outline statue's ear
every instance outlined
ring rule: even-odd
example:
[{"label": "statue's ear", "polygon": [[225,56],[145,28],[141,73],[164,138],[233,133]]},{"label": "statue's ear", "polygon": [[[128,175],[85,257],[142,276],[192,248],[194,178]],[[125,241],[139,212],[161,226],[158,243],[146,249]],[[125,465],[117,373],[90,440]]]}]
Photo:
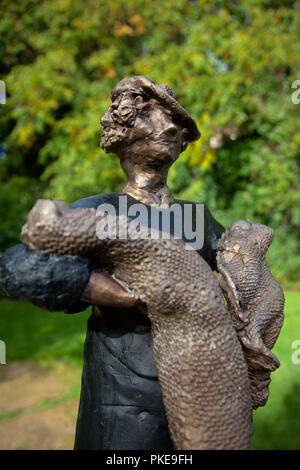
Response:
[{"label": "statue's ear", "polygon": [[189,143],[190,143],[188,139],[188,131],[187,129],[183,129],[182,136],[181,152],[184,152],[186,149]]},{"label": "statue's ear", "polygon": [[188,145],[188,142],[183,141],[181,147],[181,152],[184,152],[186,149]]}]

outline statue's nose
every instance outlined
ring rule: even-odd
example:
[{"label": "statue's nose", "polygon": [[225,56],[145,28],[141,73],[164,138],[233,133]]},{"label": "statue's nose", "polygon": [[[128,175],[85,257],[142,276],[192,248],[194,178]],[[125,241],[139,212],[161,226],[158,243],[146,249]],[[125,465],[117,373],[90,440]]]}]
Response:
[{"label": "statue's nose", "polygon": [[160,135],[160,137],[164,138],[168,138],[174,139],[176,136],[178,132],[178,129],[176,125],[172,120],[172,119],[168,117],[164,117],[162,120],[161,127],[162,127]]},{"label": "statue's nose", "polygon": [[169,126],[168,126],[164,133],[166,133],[164,134],[171,137],[175,137],[176,136],[178,131],[176,126],[177,125],[173,124]]}]

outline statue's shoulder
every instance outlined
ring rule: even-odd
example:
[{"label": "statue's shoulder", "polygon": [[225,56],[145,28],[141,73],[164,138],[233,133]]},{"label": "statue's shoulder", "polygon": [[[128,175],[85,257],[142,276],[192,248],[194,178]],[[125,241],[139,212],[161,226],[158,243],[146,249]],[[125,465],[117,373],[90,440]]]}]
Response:
[{"label": "statue's shoulder", "polygon": [[78,208],[93,208],[97,209],[98,206],[105,203],[109,203],[114,205],[118,203],[120,193],[108,193],[106,194],[100,194],[91,196],[84,198],[81,199],[74,202],[70,205],[73,209]]},{"label": "statue's shoulder", "polygon": [[[130,207],[132,205],[137,203],[141,204],[141,202],[135,199],[131,196],[125,193],[106,193],[104,194],[100,194],[91,196],[78,200],[74,202],[70,205],[73,209],[78,208],[93,208],[97,209],[100,205],[105,204],[110,204],[115,207],[117,215],[121,206],[120,197],[123,197],[123,204],[127,204],[126,207]],[[126,203],[125,203],[124,198],[126,199]]]}]

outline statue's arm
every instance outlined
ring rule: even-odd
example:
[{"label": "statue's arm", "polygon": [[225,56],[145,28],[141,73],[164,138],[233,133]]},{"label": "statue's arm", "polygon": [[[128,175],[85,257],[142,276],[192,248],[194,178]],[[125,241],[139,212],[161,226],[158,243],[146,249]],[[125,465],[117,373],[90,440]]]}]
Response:
[{"label": "statue's arm", "polygon": [[49,311],[64,311],[68,313],[76,313],[85,310],[89,304],[129,308],[137,304],[137,299],[131,294],[127,292],[113,279],[101,273],[92,271],[91,262],[88,257],[68,256],[60,256],[37,250],[32,250],[24,245],[17,245],[5,251],[0,259],[0,293],[16,299],[28,301],[39,307]]},{"label": "statue's arm", "polygon": [[63,256],[59,256],[42,252],[38,250],[32,250],[24,245],[20,244],[6,250],[2,255],[0,259],[0,293],[16,299],[29,301],[35,305],[49,311],[64,311],[72,313],[84,310],[89,306],[86,302],[81,302],[82,297],[91,275],[90,260],[84,257]]}]

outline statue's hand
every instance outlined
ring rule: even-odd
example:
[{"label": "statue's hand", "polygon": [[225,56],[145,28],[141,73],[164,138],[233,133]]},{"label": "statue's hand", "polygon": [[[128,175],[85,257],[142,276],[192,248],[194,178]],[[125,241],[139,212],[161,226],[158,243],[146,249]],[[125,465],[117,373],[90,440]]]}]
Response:
[{"label": "statue's hand", "polygon": [[127,291],[111,277],[100,272],[92,272],[88,283],[81,299],[87,302],[93,304],[118,308],[130,308],[138,305],[140,300],[131,293]]}]

